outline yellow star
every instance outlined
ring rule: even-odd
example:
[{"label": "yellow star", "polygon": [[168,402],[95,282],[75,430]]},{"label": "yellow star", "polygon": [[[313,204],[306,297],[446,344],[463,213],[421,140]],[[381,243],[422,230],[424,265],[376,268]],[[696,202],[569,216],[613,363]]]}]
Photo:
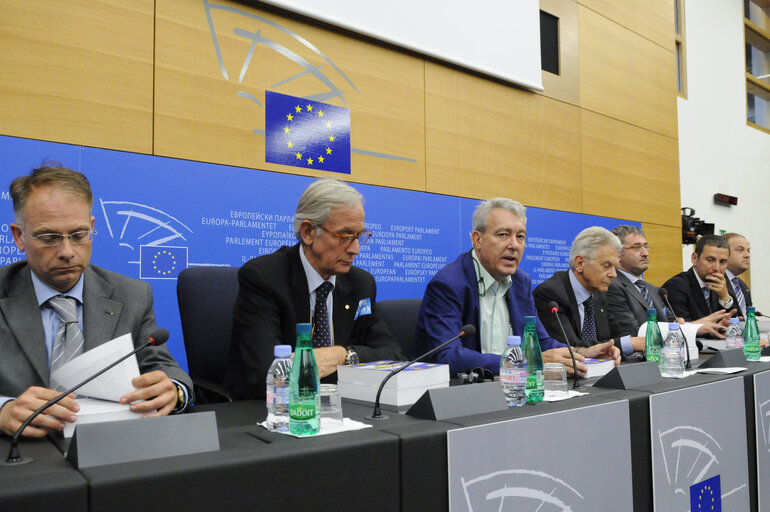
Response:
[{"label": "yellow star", "polygon": [[302,154],[298,152],[297,154],[296,152],[296,159],[301,160],[302,158]]},{"label": "yellow star", "polygon": [[327,154],[331,154],[332,153],[332,149],[327,147],[326,150]]},{"label": "yellow star", "polygon": [[319,156],[318,159],[319,163],[324,163],[324,158],[323,156]]},{"label": "yellow star", "polygon": [[287,115],[287,119],[290,123],[293,119],[293,116],[290,114]]},{"label": "yellow star", "polygon": [[300,106],[298,104],[295,108],[296,113],[301,113],[302,110]]},{"label": "yellow star", "polygon": [[288,143],[288,147],[289,149],[293,148],[293,144],[290,140]]},{"label": "yellow star", "polygon": [[312,105],[308,104],[307,107],[307,111],[311,112],[313,109]]},{"label": "yellow star", "polygon": [[290,128],[286,127],[285,126],[284,131],[287,134],[289,134],[290,130]]},{"label": "yellow star", "polygon": [[330,129],[331,128],[331,124],[332,124],[329,120],[326,124],[326,127]]},{"label": "yellow star", "polygon": [[329,141],[332,142],[334,142],[335,139],[333,135],[330,135],[329,137]]},{"label": "yellow star", "polygon": [[313,160],[312,158],[308,158],[307,161],[308,164],[311,165],[313,164]]},{"label": "yellow star", "polygon": [[321,117],[323,117],[324,114],[322,113],[324,112],[319,110],[318,112],[318,116]]}]

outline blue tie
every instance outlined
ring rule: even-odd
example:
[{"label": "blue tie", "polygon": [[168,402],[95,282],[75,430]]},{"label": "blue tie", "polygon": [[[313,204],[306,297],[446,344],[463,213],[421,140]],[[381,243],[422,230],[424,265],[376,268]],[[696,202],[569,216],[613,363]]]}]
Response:
[{"label": "blue tie", "polygon": [[593,296],[588,296],[590,297],[583,302],[584,310],[584,319],[580,339],[587,341],[597,341],[597,337],[593,304]]},{"label": "blue tie", "polygon": [[313,323],[313,327],[312,340],[314,348],[325,347],[331,346],[331,335],[329,325],[328,311],[326,302],[329,294],[333,288],[333,284],[328,281],[324,281],[316,290],[316,299]]}]

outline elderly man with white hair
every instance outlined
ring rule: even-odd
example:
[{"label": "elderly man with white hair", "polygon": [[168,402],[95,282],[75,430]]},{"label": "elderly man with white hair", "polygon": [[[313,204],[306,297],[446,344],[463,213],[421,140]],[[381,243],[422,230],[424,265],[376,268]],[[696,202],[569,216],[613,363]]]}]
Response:
[{"label": "elderly man with white hair", "polygon": [[[560,341],[565,342],[564,336],[557,320],[551,312],[550,302],[555,301],[559,307],[558,314],[569,342],[578,348],[578,353],[584,352],[588,347],[611,340],[612,333],[617,331],[613,318],[608,314],[605,294],[616,275],[616,267],[619,262],[620,242],[616,235],[603,227],[593,226],[582,230],[573,241],[570,253],[569,270],[556,272],[553,276],[539,285],[533,293],[539,316],[550,335]],[[613,354],[617,361],[620,357],[619,340],[613,340],[616,345],[613,349]]]}]

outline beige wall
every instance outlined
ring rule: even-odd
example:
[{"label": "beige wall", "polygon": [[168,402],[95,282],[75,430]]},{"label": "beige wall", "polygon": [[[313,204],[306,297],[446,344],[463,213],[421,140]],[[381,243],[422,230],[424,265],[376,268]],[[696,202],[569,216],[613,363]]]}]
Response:
[{"label": "beige wall", "polygon": [[[560,17],[563,76],[544,75],[544,94],[524,90],[307,20],[224,0],[209,4],[231,8],[210,10],[226,78],[220,67],[202,0],[23,2],[0,0],[0,133],[9,135],[299,174],[324,174],[264,162],[264,138],[253,131],[264,128],[263,111],[245,93],[264,103],[264,90],[302,71],[282,55],[257,44],[247,70],[241,75],[251,41],[236,32],[241,29],[257,30],[289,51],[318,65],[345,95],[328,101],[351,109],[351,146],[392,158],[353,154],[350,181],[475,198],[506,194],[532,206],[642,221],[653,247],[654,264],[646,277],[657,285],[680,269],[679,180],[672,0],[541,0],[542,8]],[[323,92],[325,86],[308,74],[280,87],[282,92],[306,96],[308,89]],[[339,72],[285,30],[301,35],[338,67]]]}]

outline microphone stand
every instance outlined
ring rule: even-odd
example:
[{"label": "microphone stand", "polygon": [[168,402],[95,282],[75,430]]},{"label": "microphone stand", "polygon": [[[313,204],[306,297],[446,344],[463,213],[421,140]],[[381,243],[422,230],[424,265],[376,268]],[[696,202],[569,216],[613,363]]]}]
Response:
[{"label": "microphone stand", "polygon": [[571,356],[572,361],[573,365],[573,389],[579,389],[581,386],[578,381],[578,372],[575,359],[573,350],[565,331],[562,323],[558,315],[559,308],[557,302],[556,304],[554,300],[550,305],[552,314],[555,316],[563,334],[566,343]]},{"label": "microphone stand", "polygon": [[475,333],[475,327],[471,325],[465,325],[459,334],[416,358],[390,373],[384,378],[379,387],[376,396],[373,413],[365,418],[371,420],[384,420],[389,419],[389,415],[383,415],[381,411],[380,402],[381,394],[387,381],[395,375],[415,363],[420,361],[446,346],[450,343],[467,336],[473,336]]},{"label": "microphone stand", "polygon": [[150,336],[145,344],[127,354],[98,372],[47,402],[36,410],[24,421],[11,438],[11,446],[6,460],[0,464],[4,466],[17,465],[22,465],[33,461],[33,457],[22,457],[19,452],[18,445],[19,438],[26,427],[38,416],[46,409],[56,404],[68,395],[125,360],[145,348],[156,344],[156,341]]}]

